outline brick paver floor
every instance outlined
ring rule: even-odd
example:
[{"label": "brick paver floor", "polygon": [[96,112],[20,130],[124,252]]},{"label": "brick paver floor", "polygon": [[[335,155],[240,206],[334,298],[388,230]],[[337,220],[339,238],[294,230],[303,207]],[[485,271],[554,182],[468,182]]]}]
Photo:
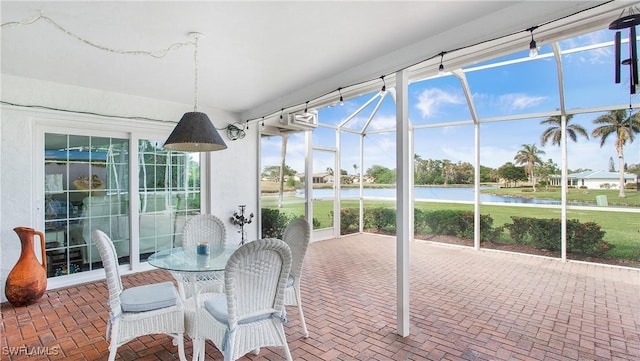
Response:
[{"label": "brick paver floor", "polygon": [[[302,298],[310,339],[303,338],[296,308],[288,307],[287,337],[294,360],[640,360],[640,270],[574,262],[566,263],[553,259],[419,242],[411,242],[410,336],[400,337],[396,331],[395,237],[359,235],[312,243],[308,250],[302,282]],[[108,350],[105,331],[108,316],[106,283],[102,281],[47,292],[38,304],[14,309],[9,303],[2,304],[2,316],[0,360],[107,360]],[[176,360],[177,352],[168,336],[160,335],[141,337],[119,348],[117,360]],[[167,272],[158,270],[123,277],[124,287],[172,279]],[[258,356],[249,354],[244,360],[282,360],[282,349],[264,347]],[[223,360],[221,353],[208,341],[206,360]],[[188,337],[185,343],[187,355],[191,355],[192,345]]]}]

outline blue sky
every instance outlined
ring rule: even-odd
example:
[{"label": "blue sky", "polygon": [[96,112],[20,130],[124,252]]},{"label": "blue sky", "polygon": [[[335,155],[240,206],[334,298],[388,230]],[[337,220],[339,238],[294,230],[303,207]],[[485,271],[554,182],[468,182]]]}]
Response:
[{"label": "blue sky", "polygon": [[[476,64],[466,69],[473,69],[487,64],[519,59],[524,60],[496,68],[468,71],[466,75],[478,116],[482,119],[552,111],[560,107],[556,61],[551,55],[551,45],[539,42],[540,54],[535,60],[528,57],[528,49],[512,55],[481,64]],[[634,103],[639,102],[637,94],[630,98],[628,83],[628,68],[622,69],[622,83],[614,84],[613,46],[579,51],[562,56],[564,81],[565,105],[568,110]],[[409,88],[409,118],[413,125],[432,124],[470,120],[471,116],[459,80],[451,74],[412,83]],[[542,146],[540,137],[546,126],[540,125],[541,117],[519,120],[483,123],[480,127],[481,165],[496,168],[507,162],[511,162],[522,144],[534,144],[543,151],[542,160],[551,159],[561,165],[560,147],[550,145]],[[474,127],[469,125],[419,129],[415,133],[415,153],[426,159],[442,159],[474,163]],[[596,170],[608,168],[610,156],[618,163],[612,136],[601,149],[598,139],[579,138],[577,143],[569,142],[567,154],[569,169],[588,168]],[[395,132],[380,134],[370,134],[365,137],[364,171],[376,164],[395,169]],[[339,124],[372,97],[374,93],[347,100],[345,104],[319,109],[320,123]],[[352,174],[357,172],[352,165],[359,163],[359,136],[342,133],[342,168]],[[559,42],[561,49],[577,49],[594,44],[613,41],[614,32],[607,29]],[[390,96],[386,96],[368,129],[393,129],[395,124],[395,104]],[[296,134],[289,137],[287,153],[287,164],[299,172],[304,171],[304,135]],[[262,166],[278,165],[280,157],[280,137],[263,139]],[[335,132],[330,129],[314,130],[313,141],[315,145],[335,147]],[[327,167],[333,167],[333,154],[316,150],[314,154],[314,173],[325,171]],[[625,147],[625,163],[630,164],[640,163],[640,138]],[[590,135],[595,126],[591,121],[603,113],[576,114],[572,121],[582,125]],[[370,116],[377,100],[349,122],[348,128],[360,129]],[[628,58],[627,45],[623,44],[622,59]]]}]

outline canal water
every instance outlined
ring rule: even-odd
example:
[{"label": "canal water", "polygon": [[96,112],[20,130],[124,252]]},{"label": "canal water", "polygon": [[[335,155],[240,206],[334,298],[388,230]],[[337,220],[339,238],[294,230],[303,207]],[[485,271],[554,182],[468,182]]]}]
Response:
[{"label": "canal water", "polygon": [[[442,200],[465,201],[473,202],[474,198],[474,187],[414,187],[414,198],[417,200]],[[562,203],[558,200],[535,199],[522,197],[507,197],[481,193],[479,201],[484,202],[518,203],[535,204],[542,204],[559,205]],[[390,188],[384,189],[376,188],[365,188],[363,191],[365,198],[395,198],[396,194],[396,188]],[[333,195],[333,189],[313,189],[313,198],[331,198]],[[341,189],[341,198],[359,198],[359,189],[346,188],[348,189]],[[586,203],[576,202],[569,202],[570,205],[586,205]],[[481,190],[485,190],[495,189],[495,187],[481,187]],[[297,193],[296,196],[300,197],[304,197],[304,193]]]}]

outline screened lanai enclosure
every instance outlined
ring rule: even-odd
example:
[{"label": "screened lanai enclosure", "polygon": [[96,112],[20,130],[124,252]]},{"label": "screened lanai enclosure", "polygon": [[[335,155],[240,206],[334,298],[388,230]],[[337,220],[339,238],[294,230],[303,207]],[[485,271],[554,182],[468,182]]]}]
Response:
[{"label": "screened lanai enclosure", "polygon": [[[480,248],[492,248],[576,260],[640,267],[640,194],[638,186],[640,170],[639,103],[628,59],[635,48],[629,42],[630,31],[620,31],[620,83],[615,82],[616,32],[605,25],[571,34],[538,34],[531,28],[532,47],[501,47],[499,40],[493,52],[471,48],[442,53],[435,57],[370,83],[345,86],[317,101],[316,108],[309,101],[302,112],[310,118],[300,119],[283,111],[274,125],[263,126],[261,145],[261,183],[262,233],[276,233],[283,220],[307,214],[313,221],[315,239],[330,238],[352,233],[369,232],[397,235],[406,218],[411,239],[427,240]],[[398,203],[402,194],[408,195],[408,205]]]}]

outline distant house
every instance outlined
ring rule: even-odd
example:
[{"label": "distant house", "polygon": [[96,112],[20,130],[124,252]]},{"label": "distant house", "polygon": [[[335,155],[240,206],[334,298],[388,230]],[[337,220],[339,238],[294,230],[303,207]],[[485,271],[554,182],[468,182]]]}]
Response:
[{"label": "distant house", "polygon": [[[373,177],[366,175],[364,175],[363,178],[363,183],[374,183],[375,179]],[[358,184],[360,180],[360,177],[358,176],[354,176],[353,178],[353,182],[354,184]]]},{"label": "distant house", "polygon": [[[317,173],[312,175],[312,183],[314,184],[333,183],[334,181],[334,176],[329,173]],[[298,176],[300,179],[300,181],[304,181],[304,174],[299,174]]]},{"label": "distant house", "polygon": [[[586,171],[568,174],[568,185],[573,186],[578,188],[585,187],[588,189],[618,189],[619,183],[619,173],[600,170],[595,171]],[[630,173],[625,173],[624,176],[625,184],[637,182],[637,175]],[[561,180],[561,176],[555,176],[551,178],[551,185],[560,186]]]}]

